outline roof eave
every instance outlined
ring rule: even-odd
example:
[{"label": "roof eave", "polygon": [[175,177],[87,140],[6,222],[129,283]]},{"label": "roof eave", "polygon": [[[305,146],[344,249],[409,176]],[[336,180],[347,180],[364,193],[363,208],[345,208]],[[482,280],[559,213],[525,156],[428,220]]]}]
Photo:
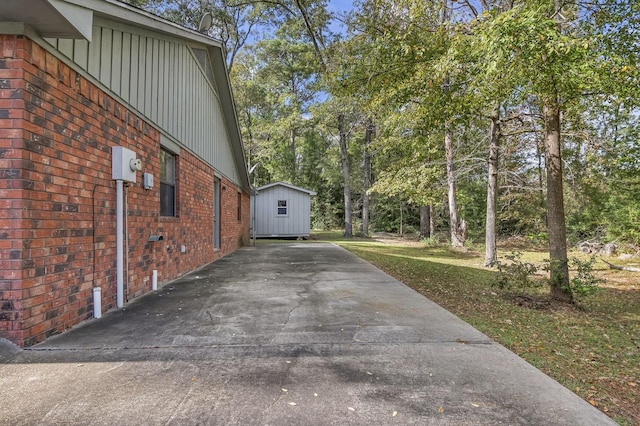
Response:
[{"label": "roof eave", "polygon": [[318,194],[314,191],[313,191],[283,182],[278,181],[280,182],[275,182],[268,184],[255,188],[256,192],[262,191],[276,186],[283,186],[293,190],[306,193],[310,195],[310,196],[314,196]]}]

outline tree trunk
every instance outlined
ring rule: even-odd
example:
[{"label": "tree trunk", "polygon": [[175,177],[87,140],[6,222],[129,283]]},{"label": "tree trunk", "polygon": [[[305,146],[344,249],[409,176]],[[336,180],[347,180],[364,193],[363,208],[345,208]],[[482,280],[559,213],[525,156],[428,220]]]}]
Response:
[{"label": "tree trunk", "polygon": [[298,167],[297,163],[296,142],[296,130],[291,128],[290,133],[290,139],[289,143],[292,157],[291,174],[290,178],[292,183],[297,184],[297,173]]},{"label": "tree trunk", "polygon": [[549,243],[550,265],[550,281],[551,285],[550,296],[554,299],[566,302],[573,302],[573,297],[569,285],[569,279],[565,219],[563,193],[563,168],[561,151],[562,147],[561,138],[561,112],[556,98],[551,101],[547,101],[543,107],[543,113],[545,121],[545,161],[547,176],[547,230]]},{"label": "tree trunk", "polygon": [[422,205],[424,206],[420,206],[420,238],[425,239],[429,238],[433,235],[431,231],[431,207],[426,205]]},{"label": "tree trunk", "polygon": [[543,145],[545,141],[539,141],[536,137],[536,149],[537,161],[538,179],[539,189],[538,194],[540,202],[540,206],[544,208],[545,204],[544,183],[544,175],[543,156],[542,152],[544,148],[540,146]]},{"label": "tree trunk", "polygon": [[460,231],[460,224],[458,220],[456,194],[455,177],[453,153],[453,136],[449,123],[447,123],[445,127],[445,150],[447,175],[449,214],[450,222],[451,246],[454,247],[463,247],[464,243],[464,237]]},{"label": "tree trunk", "polygon": [[430,236],[435,236],[435,219],[434,214],[433,205],[429,205],[429,224]]},{"label": "tree trunk", "polygon": [[497,191],[498,181],[499,155],[499,145],[501,133],[500,116],[500,112],[499,107],[495,107],[491,119],[491,123],[488,164],[486,217],[485,234],[485,259],[484,263],[486,267],[493,265],[497,259],[496,230]]},{"label": "tree trunk", "polygon": [[344,220],[345,224],[344,237],[350,238],[353,236],[352,231],[352,212],[350,188],[349,182],[350,178],[349,163],[347,144],[347,136],[345,128],[344,117],[343,113],[338,115],[339,142],[342,160],[343,189],[344,201]]},{"label": "tree trunk", "polygon": [[370,197],[368,191],[372,184],[371,173],[371,158],[370,145],[372,140],[374,128],[371,120],[369,118],[365,131],[363,155],[363,159],[364,189],[362,205],[362,235],[366,237],[369,233],[369,207]]}]

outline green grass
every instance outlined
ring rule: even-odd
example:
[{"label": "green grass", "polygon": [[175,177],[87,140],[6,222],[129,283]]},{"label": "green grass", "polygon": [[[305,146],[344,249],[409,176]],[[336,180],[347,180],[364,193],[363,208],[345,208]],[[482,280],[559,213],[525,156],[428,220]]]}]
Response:
[{"label": "green grass", "polygon": [[[375,265],[445,308],[508,348],[564,385],[623,425],[640,424],[640,274],[607,270],[603,263],[597,273],[607,279],[607,284],[595,295],[580,301],[578,307],[553,303],[546,297],[548,289],[530,290],[526,299],[490,286],[496,272],[483,267],[483,253],[454,251],[443,246],[428,247],[418,242],[379,242],[372,239],[343,239],[336,231],[313,235],[315,239],[332,241]],[[522,260],[540,262],[547,257],[544,252],[519,250],[523,253]]]}]

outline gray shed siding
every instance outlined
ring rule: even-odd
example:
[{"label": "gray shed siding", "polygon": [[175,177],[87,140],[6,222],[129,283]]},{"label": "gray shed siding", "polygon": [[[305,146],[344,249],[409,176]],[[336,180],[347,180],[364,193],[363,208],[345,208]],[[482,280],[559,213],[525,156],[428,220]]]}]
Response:
[{"label": "gray shed siding", "polygon": [[[258,237],[305,237],[310,235],[310,194],[286,187],[277,185],[260,191],[254,199],[256,235]],[[287,200],[287,215],[278,215],[278,200]]]},{"label": "gray shed siding", "polygon": [[[198,60],[193,49],[198,47],[209,61],[206,46],[189,46],[182,40],[140,29],[97,17],[94,21],[92,43],[79,39],[46,39],[56,48],[81,68],[142,114],[217,170],[236,183],[241,182],[230,146],[219,97],[215,89],[212,75],[207,76],[207,72]],[[211,64],[204,64],[209,70]]]}]

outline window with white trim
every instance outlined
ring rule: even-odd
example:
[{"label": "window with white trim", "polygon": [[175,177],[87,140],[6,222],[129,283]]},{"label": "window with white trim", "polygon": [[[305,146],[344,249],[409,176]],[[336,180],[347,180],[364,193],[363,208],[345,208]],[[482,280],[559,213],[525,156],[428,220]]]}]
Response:
[{"label": "window with white trim", "polygon": [[277,216],[281,217],[282,216],[287,216],[288,214],[288,200],[277,200]]},{"label": "window with white trim", "polygon": [[160,155],[160,216],[176,217],[176,180],[175,176],[176,166],[176,156],[169,152],[161,148]]}]

